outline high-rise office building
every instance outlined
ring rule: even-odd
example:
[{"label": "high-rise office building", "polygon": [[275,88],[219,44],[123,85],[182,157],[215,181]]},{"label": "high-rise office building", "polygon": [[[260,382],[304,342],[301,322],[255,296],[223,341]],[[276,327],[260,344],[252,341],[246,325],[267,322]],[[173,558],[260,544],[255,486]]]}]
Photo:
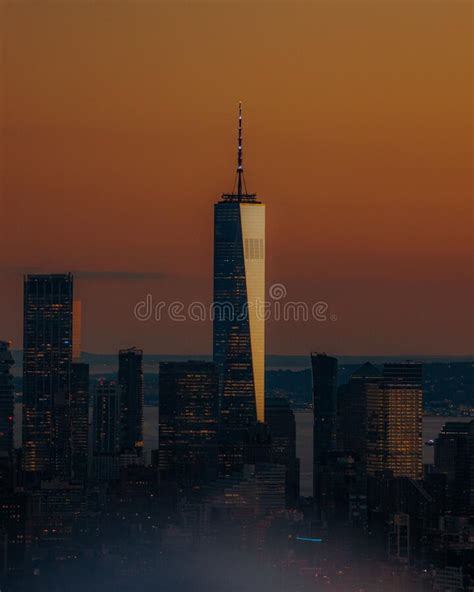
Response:
[{"label": "high-rise office building", "polygon": [[382,372],[372,364],[367,362],[350,375],[349,382],[338,390],[338,412],[339,416],[338,427],[338,447],[342,450],[352,453],[357,462],[365,466],[367,461],[368,431],[369,417],[374,391],[378,393],[382,380]]},{"label": "high-rise office building", "polygon": [[184,487],[191,487],[211,481],[217,476],[217,443],[219,412],[218,389],[218,375],[214,363],[189,361],[160,363],[159,378],[159,467],[161,476],[164,480],[173,481]]},{"label": "high-rise office building", "polygon": [[13,377],[11,373],[11,368],[14,363],[13,357],[10,350],[10,342],[0,341],[0,459],[3,458],[11,462],[14,447],[13,434],[14,408],[14,392]]},{"label": "high-rise office building", "polygon": [[447,422],[435,441],[435,454],[434,463],[437,470],[446,475],[448,503],[449,510],[455,515],[459,516],[472,514],[472,508],[474,508],[474,420],[469,422]]},{"label": "high-rise office building", "polygon": [[313,493],[316,507],[320,509],[325,505],[327,472],[329,454],[336,449],[337,405],[337,380],[338,360],[325,354],[311,353],[313,388],[313,417],[314,421],[313,442]]},{"label": "high-rise office building", "polygon": [[222,434],[225,445],[226,471],[239,468],[245,459],[245,449],[249,431],[254,429],[256,422],[264,422],[264,385],[265,329],[264,309],[265,295],[265,206],[255,195],[247,192],[243,172],[242,147],[242,111],[239,107],[238,156],[236,182],[232,193],[224,194],[214,208],[214,301],[213,358],[219,373]]},{"label": "high-rise office building", "polygon": [[95,455],[101,454],[118,455],[120,451],[120,388],[117,382],[101,379],[96,387],[94,396],[93,417],[93,450]]},{"label": "high-rise office building", "polygon": [[53,275],[29,275],[24,278],[24,331],[23,354],[23,459],[25,471],[56,477],[69,478],[71,468],[69,400],[73,334],[73,278],[71,274],[57,274]]},{"label": "high-rise office building", "polygon": [[367,437],[366,444],[366,463],[367,475],[373,477],[379,475],[388,468],[387,463],[387,393],[383,388],[383,375],[379,384],[375,381],[365,385],[366,405]]},{"label": "high-rise office building", "polygon": [[142,364],[143,354],[142,350],[134,348],[119,350],[118,382],[121,388],[121,447],[123,451],[139,450],[141,451],[143,447],[143,405],[144,401]]},{"label": "high-rise office building", "polygon": [[296,455],[296,424],[294,414],[287,400],[283,398],[268,398],[266,401],[266,422],[270,431],[271,439],[271,462],[285,466],[286,470],[286,502],[288,507],[295,507],[299,499],[300,485],[300,465],[299,460]]},{"label": "high-rise office building", "polygon": [[113,381],[101,379],[95,388],[93,410],[93,460],[94,476],[99,480],[106,480],[118,479],[119,475],[120,459],[121,395],[120,385]]},{"label": "high-rise office building", "polygon": [[[384,365],[383,374],[378,376],[373,366],[366,364],[360,369],[362,375],[358,378],[354,388],[361,389],[362,398],[365,402],[366,439],[365,452],[367,475],[374,477],[390,470],[394,477],[406,477],[417,480],[423,478],[422,451],[422,427],[423,407],[422,364],[404,361],[404,363],[388,363]],[[357,436],[363,427],[361,419],[365,415],[361,412],[360,417],[357,413],[354,427],[357,440],[363,447],[363,441]]]},{"label": "high-rise office building", "polygon": [[78,363],[72,363],[71,371],[70,411],[71,415],[71,470],[73,479],[83,482],[87,479],[88,473],[89,445],[89,365],[85,363]]},{"label": "high-rise office building", "polygon": [[393,472],[394,477],[407,477],[417,480],[423,479],[422,446],[423,393],[422,380],[422,364],[413,362],[391,363],[384,364],[383,376],[384,420],[386,428],[385,437],[385,468]]}]

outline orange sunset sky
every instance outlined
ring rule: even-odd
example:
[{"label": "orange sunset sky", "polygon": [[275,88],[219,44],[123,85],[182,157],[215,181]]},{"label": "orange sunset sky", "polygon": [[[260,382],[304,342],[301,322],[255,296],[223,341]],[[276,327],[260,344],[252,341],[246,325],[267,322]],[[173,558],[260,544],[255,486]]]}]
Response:
[{"label": "orange sunset sky", "polygon": [[22,274],[27,271],[76,272],[76,294],[83,302],[83,350],[105,353],[136,344],[149,353],[211,353],[211,323],[138,322],[133,315],[134,304],[150,293],[155,301],[212,301],[213,203],[234,185],[237,101],[244,103],[244,154],[247,186],[267,203],[267,285],[283,283],[291,300],[326,301],[338,320],[323,322],[268,322],[267,353],[303,354],[312,349],[342,354],[470,354],[473,342],[472,286],[472,3],[397,0],[286,2],[209,2],[0,0],[1,61],[0,66],[0,238],[0,339],[12,340],[14,349],[22,346]]}]

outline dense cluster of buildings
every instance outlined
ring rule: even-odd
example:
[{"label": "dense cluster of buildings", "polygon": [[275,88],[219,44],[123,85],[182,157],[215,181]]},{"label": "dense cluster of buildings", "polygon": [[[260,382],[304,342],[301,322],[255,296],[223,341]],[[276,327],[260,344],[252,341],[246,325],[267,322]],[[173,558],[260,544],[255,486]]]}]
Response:
[{"label": "dense cluster of buildings", "polygon": [[206,549],[228,548],[238,557],[249,555],[280,574],[277,590],[318,590],[319,583],[332,590],[431,590],[451,592],[474,590],[474,423],[447,423],[435,443],[435,466],[422,467],[422,365],[416,362],[390,363],[378,368],[368,363],[353,373],[346,385],[338,386],[338,359],[322,354],[312,353],[314,430],[313,497],[300,497],[300,467],[296,452],[296,418],[286,398],[265,398],[265,322],[253,304],[265,298],[265,207],[255,194],[247,193],[243,179],[241,117],[239,112],[238,160],[236,186],[215,205],[213,361],[162,362],[159,371],[159,445],[150,455],[144,449],[143,418],[143,352],[135,348],[119,350],[117,380],[101,379],[91,390],[88,365],[80,361],[80,307],[75,301],[72,274],[28,275],[24,281],[22,449],[15,449],[13,436],[14,398],[10,344],[0,341],[0,577],[6,590],[54,589],[54,580],[86,569],[99,574],[110,565],[123,579],[156,572],[176,555],[201,553]]}]

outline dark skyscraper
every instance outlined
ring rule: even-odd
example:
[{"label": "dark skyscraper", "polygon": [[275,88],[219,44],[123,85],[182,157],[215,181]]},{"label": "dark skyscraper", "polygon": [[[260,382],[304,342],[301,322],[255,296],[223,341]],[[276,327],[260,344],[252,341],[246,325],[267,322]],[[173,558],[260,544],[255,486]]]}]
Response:
[{"label": "dark skyscraper", "polygon": [[142,363],[143,351],[135,348],[130,349],[120,350],[119,355],[118,381],[121,388],[121,449],[130,451],[135,449],[142,450],[143,446],[143,378]]},{"label": "dark skyscraper", "polygon": [[94,395],[93,416],[93,472],[96,479],[107,481],[119,478],[120,454],[120,433],[121,421],[120,387],[116,382],[101,379],[96,387]]},{"label": "dark skyscraper", "polygon": [[189,361],[160,363],[159,382],[159,463],[160,473],[163,479],[177,482],[180,486],[189,487],[208,482],[217,476],[218,391],[218,376],[214,363]]},{"label": "dark skyscraper", "polygon": [[283,398],[270,398],[266,400],[266,422],[270,431],[271,439],[271,459],[272,463],[284,465],[286,469],[286,502],[288,507],[295,507],[299,498],[300,465],[299,460],[296,456],[296,427],[295,416],[287,400]]},{"label": "dark skyscraper", "polygon": [[88,473],[89,441],[89,365],[84,363],[72,363],[71,370],[71,395],[70,399],[71,421],[71,456],[72,476],[74,480],[85,481],[87,477]]},{"label": "dark skyscraper", "polygon": [[4,341],[0,341],[0,459],[11,460],[13,452],[13,431],[14,409],[14,393],[13,378],[10,371],[14,361],[10,349],[9,343]]},{"label": "dark skyscraper", "polygon": [[447,484],[448,504],[453,514],[459,516],[472,514],[474,506],[474,421],[468,422],[447,422],[435,441],[435,467],[442,473],[446,475]]},{"label": "dark skyscraper", "polygon": [[338,396],[339,428],[338,447],[343,450],[354,454],[357,461],[366,467],[367,458],[369,413],[373,405],[374,392],[376,400],[380,395],[380,386],[382,382],[382,372],[372,364],[367,362],[350,375],[348,383],[339,389]]},{"label": "dark skyscraper", "polygon": [[214,209],[214,299],[213,358],[219,372],[220,384],[222,435],[225,442],[224,463],[226,472],[240,468],[244,460],[246,443],[250,430],[254,429],[256,422],[264,422],[264,384],[265,322],[263,312],[265,297],[265,207],[255,195],[247,193],[243,175],[242,152],[242,115],[239,109],[238,159],[236,185],[232,193],[224,194]]},{"label": "dark skyscraper", "polygon": [[56,275],[29,275],[24,280],[24,335],[23,358],[23,449],[24,469],[29,472],[39,473],[53,477],[69,478],[71,468],[69,398],[73,335],[73,276],[68,274]]},{"label": "dark skyscraper", "polygon": [[96,387],[94,398],[93,417],[93,447],[94,455],[106,454],[107,455],[119,455],[120,451],[120,386],[115,382],[102,379]]},{"label": "dark skyscraper", "polygon": [[321,354],[315,353],[311,355],[313,384],[313,405],[314,421],[313,444],[313,488],[316,507],[320,509],[325,505],[325,482],[327,478],[327,468],[329,453],[336,449],[337,394],[337,376],[338,362],[336,358]]}]

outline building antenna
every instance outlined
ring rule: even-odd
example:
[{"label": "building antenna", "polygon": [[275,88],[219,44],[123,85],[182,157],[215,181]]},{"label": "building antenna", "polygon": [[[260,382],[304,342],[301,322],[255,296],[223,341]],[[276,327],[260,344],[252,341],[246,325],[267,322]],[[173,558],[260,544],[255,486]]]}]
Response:
[{"label": "building antenna", "polygon": [[243,181],[243,148],[242,141],[243,143],[242,134],[242,102],[239,102],[238,132],[238,140],[237,171],[237,178],[238,176],[237,185],[237,195],[240,196],[242,195]]}]

